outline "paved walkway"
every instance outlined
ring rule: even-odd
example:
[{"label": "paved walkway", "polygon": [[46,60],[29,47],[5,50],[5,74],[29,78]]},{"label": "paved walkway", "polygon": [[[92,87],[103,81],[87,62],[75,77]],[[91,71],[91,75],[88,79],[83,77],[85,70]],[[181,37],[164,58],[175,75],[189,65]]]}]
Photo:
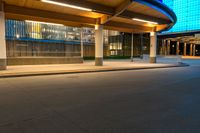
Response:
[{"label": "paved walkway", "polygon": [[171,63],[164,64],[164,63],[151,64],[141,60],[135,60],[135,62],[130,62],[130,60],[106,60],[108,61],[104,61],[104,66],[94,66],[94,61],[87,61],[82,64],[66,64],[46,65],[35,65],[15,66],[8,66],[8,69],[3,71],[0,71],[0,78],[12,77],[31,76],[46,75],[61,74],[80,73],[96,72],[115,71],[130,70],[149,69],[164,68],[173,67],[177,67],[188,66],[184,64],[179,64],[175,62]]}]

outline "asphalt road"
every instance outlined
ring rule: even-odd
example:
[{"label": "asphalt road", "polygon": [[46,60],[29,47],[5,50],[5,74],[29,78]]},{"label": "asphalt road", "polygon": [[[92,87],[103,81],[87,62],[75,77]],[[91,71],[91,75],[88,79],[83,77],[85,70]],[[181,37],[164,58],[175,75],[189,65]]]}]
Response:
[{"label": "asphalt road", "polygon": [[27,77],[0,79],[0,133],[200,133],[200,63],[193,63],[191,67],[145,70],[95,73],[83,74],[61,75],[49,76]]}]

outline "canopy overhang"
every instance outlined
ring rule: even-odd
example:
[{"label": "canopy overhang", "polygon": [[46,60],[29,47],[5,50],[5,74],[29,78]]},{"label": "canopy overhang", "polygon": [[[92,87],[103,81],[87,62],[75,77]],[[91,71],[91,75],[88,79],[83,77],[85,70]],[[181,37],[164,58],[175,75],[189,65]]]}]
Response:
[{"label": "canopy overhang", "polygon": [[[6,18],[13,19],[29,20],[49,22],[58,23],[70,26],[85,27],[93,27],[98,24],[104,25],[105,29],[115,30],[125,32],[142,33],[147,32],[151,32],[156,30],[157,32],[168,29],[173,26],[176,22],[176,16],[173,11],[166,6],[160,2],[156,0],[48,0],[52,1],[76,6],[91,9],[91,11],[86,11],[69,7],[56,5],[54,4],[46,3],[41,0],[22,0],[18,1],[14,0],[4,0],[4,9]],[[138,19],[141,20],[143,21],[138,21]]]}]

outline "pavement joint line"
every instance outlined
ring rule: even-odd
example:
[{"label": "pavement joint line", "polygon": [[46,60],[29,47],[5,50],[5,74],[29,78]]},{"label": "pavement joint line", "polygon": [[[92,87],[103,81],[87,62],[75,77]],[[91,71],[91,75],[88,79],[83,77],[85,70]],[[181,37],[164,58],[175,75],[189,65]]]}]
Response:
[{"label": "pavement joint line", "polygon": [[10,73],[6,74],[0,75],[0,78],[9,78],[22,77],[39,76],[55,75],[70,74],[87,73],[105,72],[118,71],[122,71],[135,70],[139,70],[156,69],[168,68],[181,67],[186,67],[190,65],[183,63],[179,63],[181,64],[173,64],[165,66],[146,67],[142,67],[134,68],[131,67],[127,68],[126,67],[112,68],[94,69],[95,70],[87,69],[83,69],[71,70],[53,71],[49,71],[33,72],[18,73],[12,74],[8,74]]}]

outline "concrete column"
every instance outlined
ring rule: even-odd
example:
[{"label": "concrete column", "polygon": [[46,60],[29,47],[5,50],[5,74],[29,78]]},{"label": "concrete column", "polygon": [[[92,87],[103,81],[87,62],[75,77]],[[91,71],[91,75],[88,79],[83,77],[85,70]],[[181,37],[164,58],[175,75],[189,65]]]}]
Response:
[{"label": "concrete column", "polygon": [[141,44],[141,59],[143,59],[143,34],[141,32],[140,36]]},{"label": "concrete column", "polygon": [[167,55],[170,55],[170,42],[172,41],[168,40],[167,41]]},{"label": "concrete column", "polygon": [[167,53],[167,44],[165,39],[163,43],[164,43],[163,46],[164,54],[166,57]]},{"label": "concrete column", "polygon": [[131,62],[133,62],[133,41],[134,37],[133,39],[133,34],[132,32],[131,45]]},{"label": "concrete column", "polygon": [[193,56],[196,56],[196,45],[194,43],[193,48]]},{"label": "concrete column", "polygon": [[6,56],[6,48],[5,33],[5,15],[3,9],[3,4],[2,0],[0,0],[0,70],[5,70],[7,65]]},{"label": "concrete column", "polygon": [[187,47],[187,43],[184,43],[184,51],[183,55],[186,56]]},{"label": "concrete column", "polygon": [[180,44],[178,40],[177,42],[176,51],[176,55],[179,55],[179,44]]},{"label": "concrete column", "polygon": [[190,56],[193,56],[193,44],[190,44]]},{"label": "concrete column", "polygon": [[162,46],[160,51],[162,52],[159,54],[164,55],[165,55],[165,41],[166,40],[162,39]]},{"label": "concrete column", "polygon": [[84,55],[84,50],[83,37],[83,28],[81,28],[80,40],[81,42],[81,56],[83,59]]},{"label": "concrete column", "polygon": [[98,66],[103,66],[103,25],[95,25],[95,65]]},{"label": "concrete column", "polygon": [[150,63],[156,63],[156,58],[157,44],[157,36],[156,32],[151,32],[150,35]]}]

